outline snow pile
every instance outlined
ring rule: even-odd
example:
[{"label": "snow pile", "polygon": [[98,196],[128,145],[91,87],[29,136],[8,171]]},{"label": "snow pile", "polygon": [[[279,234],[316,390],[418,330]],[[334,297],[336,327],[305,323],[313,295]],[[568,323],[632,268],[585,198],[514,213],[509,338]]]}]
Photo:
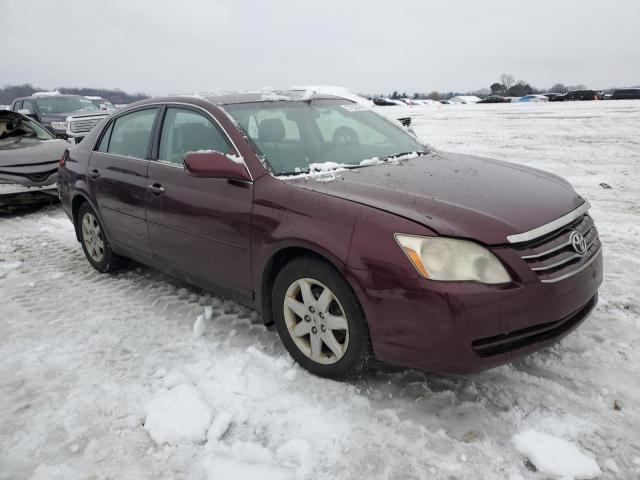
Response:
[{"label": "snow pile", "polygon": [[160,393],[145,406],[146,418],[144,426],[155,443],[160,444],[168,443],[175,444],[184,441],[200,442],[206,440],[208,430],[212,420],[210,408],[196,389],[190,384],[181,384],[170,390]]},{"label": "snow pile", "polygon": [[573,444],[565,440],[533,430],[527,430],[514,436],[513,440],[518,451],[527,457],[536,468],[543,473],[561,476],[583,479],[590,479],[596,477],[602,473],[596,461],[583,453]]},{"label": "snow pile", "polygon": [[377,157],[373,157],[371,158],[362,160],[359,164],[361,166],[368,166],[377,165],[382,161]]},{"label": "snow pile", "polygon": [[309,173],[324,173],[332,171],[339,171],[344,170],[351,165],[341,164],[335,162],[327,161],[329,162],[317,163],[311,163],[309,166]]}]

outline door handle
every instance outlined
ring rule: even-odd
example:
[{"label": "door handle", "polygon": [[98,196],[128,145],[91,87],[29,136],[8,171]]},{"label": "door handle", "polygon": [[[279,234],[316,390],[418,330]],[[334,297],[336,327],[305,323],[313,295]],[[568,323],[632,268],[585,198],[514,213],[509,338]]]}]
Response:
[{"label": "door handle", "polygon": [[147,185],[146,189],[152,193],[152,194],[157,195],[163,194],[165,190],[164,189],[160,184],[157,183],[153,184]]},{"label": "door handle", "polygon": [[88,176],[93,179],[96,179],[100,177],[100,174],[98,170],[96,168],[88,173]]}]

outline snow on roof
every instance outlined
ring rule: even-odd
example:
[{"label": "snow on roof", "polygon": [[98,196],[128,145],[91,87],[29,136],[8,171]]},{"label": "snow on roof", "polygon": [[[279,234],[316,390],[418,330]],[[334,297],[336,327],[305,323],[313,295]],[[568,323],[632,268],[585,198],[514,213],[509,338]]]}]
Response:
[{"label": "snow on roof", "polygon": [[104,98],[99,96],[89,96],[87,95],[84,97],[90,100],[104,100]]},{"label": "snow on roof", "polygon": [[458,95],[460,96],[455,96],[450,99],[449,98],[449,102],[458,103],[475,103],[480,101],[480,98],[476,96],[470,95]]},{"label": "snow on roof", "polygon": [[61,95],[61,93],[60,92],[56,90],[57,91],[53,91],[37,92],[33,94],[32,93],[32,97],[45,97]]},{"label": "snow on roof", "polygon": [[292,91],[305,91],[304,97],[309,98],[315,94],[330,95],[346,99],[362,105],[373,106],[373,102],[366,98],[351,91],[344,87],[328,85],[308,85],[304,86],[294,86],[289,89]]}]

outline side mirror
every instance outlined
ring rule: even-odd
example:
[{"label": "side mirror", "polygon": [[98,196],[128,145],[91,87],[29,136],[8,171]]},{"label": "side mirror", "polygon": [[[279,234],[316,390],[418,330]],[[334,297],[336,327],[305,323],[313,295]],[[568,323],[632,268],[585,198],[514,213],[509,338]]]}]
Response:
[{"label": "side mirror", "polygon": [[232,180],[237,180],[252,181],[247,169],[241,158],[231,156],[215,151],[199,151],[197,152],[187,152],[184,157],[184,166],[187,173],[192,176],[206,178],[224,178]]}]

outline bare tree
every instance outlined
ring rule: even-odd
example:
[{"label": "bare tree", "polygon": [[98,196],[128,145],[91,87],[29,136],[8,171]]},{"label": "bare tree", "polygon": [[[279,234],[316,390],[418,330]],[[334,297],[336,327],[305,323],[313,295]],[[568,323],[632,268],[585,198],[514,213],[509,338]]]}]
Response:
[{"label": "bare tree", "polygon": [[473,91],[472,94],[478,97],[483,99],[490,95],[491,94],[491,90],[487,88],[480,88],[480,89]]},{"label": "bare tree", "polygon": [[557,83],[553,85],[549,91],[551,92],[558,93],[567,93],[568,89],[564,84],[560,83]]},{"label": "bare tree", "polygon": [[500,82],[504,87],[507,91],[508,90],[516,83],[514,78],[511,74],[504,73],[500,75]]}]

